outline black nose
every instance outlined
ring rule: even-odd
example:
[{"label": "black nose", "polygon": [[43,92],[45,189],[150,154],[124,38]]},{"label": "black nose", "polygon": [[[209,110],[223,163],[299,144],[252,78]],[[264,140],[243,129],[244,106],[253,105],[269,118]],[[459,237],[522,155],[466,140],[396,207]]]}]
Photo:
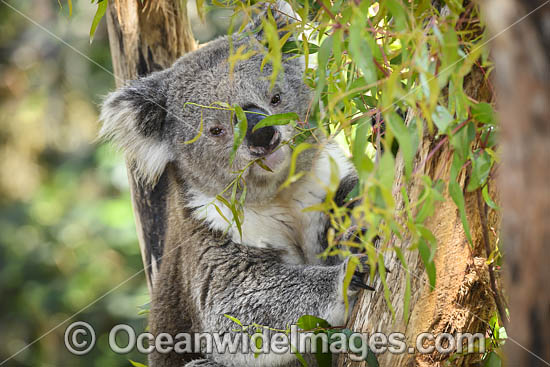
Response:
[{"label": "black nose", "polygon": [[246,137],[248,145],[252,152],[257,155],[265,155],[272,151],[280,142],[279,134],[276,128],[272,126],[268,126],[258,129],[252,133],[252,131],[255,126],[267,116],[267,111],[254,107],[245,109],[245,113],[247,120],[247,132]]}]

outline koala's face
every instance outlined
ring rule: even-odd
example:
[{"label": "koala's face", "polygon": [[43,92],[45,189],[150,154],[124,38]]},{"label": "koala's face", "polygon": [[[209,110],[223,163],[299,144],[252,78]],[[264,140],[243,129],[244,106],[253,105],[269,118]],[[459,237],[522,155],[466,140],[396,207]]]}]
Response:
[{"label": "koala's face", "polygon": [[[259,51],[246,60],[238,62],[230,75],[228,59],[230,55],[229,42],[227,37],[212,42],[200,49],[184,56],[168,69],[138,80],[110,95],[103,106],[101,118],[104,122],[101,134],[117,142],[133,162],[145,181],[153,182],[162,172],[166,163],[173,162],[181,171],[185,179],[194,186],[211,194],[218,193],[235,178],[235,172],[243,169],[253,160],[261,158],[271,172],[257,165],[250,166],[244,175],[247,185],[257,186],[282,182],[286,178],[291,152],[286,142],[297,132],[289,125],[263,127],[252,132],[253,127],[267,115],[294,112],[304,121],[311,98],[310,90],[303,82],[304,66],[299,58],[285,58],[277,80],[272,87],[269,79],[272,70],[269,64],[262,67],[263,56]],[[234,141],[234,133],[237,120],[232,112],[224,109],[223,105],[238,105],[245,111],[248,127],[243,143],[237,150],[232,165],[230,159]],[[233,50],[242,45],[258,50],[259,45],[257,39],[249,37],[234,37]]]},{"label": "koala's face", "polygon": [[[226,39],[219,39],[195,53],[181,59],[172,69],[172,73],[168,75],[169,117],[166,124],[173,128],[171,136],[173,150],[177,154],[176,161],[185,171],[187,175],[196,176],[196,181],[208,181],[224,182],[235,177],[234,172],[243,169],[250,161],[260,158],[273,172],[268,171],[258,165],[254,165],[247,169],[245,176],[246,182],[256,185],[265,180],[278,180],[285,175],[290,159],[291,151],[287,143],[296,132],[291,125],[268,126],[252,132],[254,126],[258,124],[265,116],[295,111],[301,119],[305,119],[310,100],[310,92],[303,82],[303,66],[298,58],[288,59],[283,63],[284,69],[272,87],[270,82],[271,68],[268,64],[261,71],[262,55],[257,54],[237,64],[230,75],[227,59],[229,55],[228,43]],[[230,155],[233,149],[235,127],[238,120],[232,111],[220,109],[222,103],[230,106],[239,105],[245,112],[248,128],[243,142],[237,150],[232,165],[230,165]],[[196,142],[188,143],[200,132],[202,122],[202,135]]]}]

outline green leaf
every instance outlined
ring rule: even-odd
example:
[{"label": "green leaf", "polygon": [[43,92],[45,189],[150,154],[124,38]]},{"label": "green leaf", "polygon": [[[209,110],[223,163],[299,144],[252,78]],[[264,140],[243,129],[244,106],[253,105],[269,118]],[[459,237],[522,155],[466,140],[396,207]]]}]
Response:
[{"label": "green leaf", "polygon": [[379,367],[379,363],[376,356],[373,351],[369,348],[368,351],[367,355],[365,359],[366,362],[368,367]]},{"label": "green leaf", "polygon": [[290,167],[288,176],[284,183],[280,186],[280,190],[281,190],[288,186],[299,179],[305,172],[300,172],[297,174],[295,174],[297,158],[300,153],[308,149],[313,148],[313,145],[304,142],[299,144],[293,151],[291,159]]},{"label": "green leaf", "polygon": [[[72,16],[72,8],[73,10],[72,0],[67,0],[68,5],[69,9],[69,16]],[[58,4],[62,11],[63,8],[63,4],[62,6],[61,0],[57,0]]]},{"label": "green leaf", "polygon": [[502,363],[500,356],[495,352],[493,351],[491,351],[485,359],[484,362],[484,367],[501,367]]},{"label": "green leaf", "polygon": [[454,119],[452,115],[449,112],[444,106],[438,105],[432,115],[432,119],[438,128],[441,133],[447,133],[447,131]]},{"label": "green leaf", "polygon": [[451,167],[450,181],[448,187],[450,196],[458,207],[459,212],[465,233],[469,243],[472,244],[472,240],[468,222],[465,209],[465,201],[462,190],[460,186],[457,181],[458,179],[458,174],[465,160],[464,160],[455,152],[453,155],[453,161]]},{"label": "green leaf", "polygon": [[132,366],[137,367],[148,367],[147,365],[131,360],[128,361],[130,362]]},{"label": "green leaf", "polygon": [[287,41],[283,46],[282,48],[282,52],[285,53],[302,54],[303,52],[304,47],[304,43],[307,44],[308,50],[308,54],[314,54],[318,52],[320,47],[315,44],[307,42],[295,41]]},{"label": "green leaf", "polygon": [[469,103],[468,98],[465,93],[463,88],[464,78],[458,75],[453,74],[449,83],[450,97],[450,105],[453,104],[455,113],[459,121],[465,121],[468,117],[468,110]]},{"label": "green leaf", "polygon": [[326,84],[326,77],[328,61],[332,51],[332,37],[328,36],[322,43],[319,49],[318,58],[318,66],[317,71],[318,79],[316,91],[316,97],[317,101],[320,98],[322,90],[323,90]]},{"label": "green leaf", "polygon": [[199,130],[196,136],[189,140],[183,142],[184,145],[191,144],[195,142],[202,136],[203,130],[203,122],[204,124],[203,115],[203,111],[201,108],[200,117],[200,123]]},{"label": "green leaf", "polygon": [[387,113],[385,120],[386,122],[397,139],[399,143],[399,147],[403,155],[403,159],[405,164],[405,168],[406,176],[409,177],[412,172],[412,165],[416,151],[415,147],[413,147],[413,137],[405,124],[400,116],[395,112]]},{"label": "green leaf", "polygon": [[[419,200],[419,204],[420,208],[417,213],[415,217],[415,223],[421,224],[429,217],[433,215],[435,208],[435,202],[438,198],[436,194],[436,191],[426,187],[422,193]],[[420,204],[420,199],[422,201]]]},{"label": "green leaf", "polygon": [[[235,205],[235,201],[231,202],[231,203],[221,195],[217,195],[216,198],[219,201],[223,203],[226,207],[230,209],[232,213],[233,219],[240,235],[240,236],[242,240],[242,229],[241,222],[239,214]],[[218,212],[221,214],[219,211]]]},{"label": "green leaf", "polygon": [[204,1],[205,0],[196,0],[196,4],[197,12],[201,21],[204,23],[205,21],[205,13],[204,8],[205,10]]},{"label": "green leaf", "polygon": [[[232,111],[233,109],[228,103],[220,101],[216,101],[211,104],[216,105],[217,105],[223,108],[222,109],[230,110]],[[187,102],[185,103],[187,104],[191,104],[193,103]],[[208,108],[210,106],[203,106]]]},{"label": "green leaf", "polygon": [[222,218],[223,220],[229,224],[227,225],[231,225],[231,221],[227,218],[226,217],[218,206],[215,203],[213,204],[215,209]]},{"label": "green leaf", "polygon": [[409,308],[411,296],[411,284],[410,273],[409,269],[402,252],[400,248],[394,246],[394,250],[400,261],[405,271],[406,279],[406,283],[404,295],[404,300],[403,313],[404,323],[407,324],[409,317]]},{"label": "green leaf", "polygon": [[368,141],[370,126],[370,118],[362,118],[358,123],[356,127],[355,134],[355,139],[353,140],[352,153],[352,160],[354,164],[357,171],[358,175],[362,180],[366,180],[368,175],[374,168],[374,164],[370,158],[366,153],[366,149]]},{"label": "green leaf", "polygon": [[234,127],[233,131],[234,133],[234,137],[232,150],[230,156],[230,164],[232,164],[237,150],[243,142],[246,135],[247,129],[247,121],[245,113],[239,105],[234,105],[235,114],[237,119],[237,123]]},{"label": "green leaf", "polygon": [[352,22],[350,26],[349,45],[349,50],[354,60],[361,71],[367,84],[371,84],[377,81],[376,65],[372,62],[373,55],[368,43],[368,39],[372,37],[366,33],[362,33],[362,29],[365,27],[364,20],[359,20],[360,16],[355,17],[356,21]]},{"label": "green leaf", "polygon": [[237,324],[242,327],[243,326],[241,322],[241,321],[234,317],[227,314],[224,314],[224,318],[225,317],[229,319]]},{"label": "green leaf", "polygon": [[294,353],[296,357],[299,361],[303,367],[308,367],[308,365],[307,363],[301,354],[297,351],[295,347],[291,344],[291,349],[292,353]]},{"label": "green leaf", "polygon": [[97,27],[99,23],[103,17],[105,13],[107,8],[108,0],[100,0],[97,5],[98,7],[93,19],[90,31],[90,43],[92,43],[96,30]]},{"label": "green leaf", "polygon": [[430,259],[431,255],[431,251],[430,248],[424,239],[421,238],[418,243],[418,248],[420,255],[425,267],[426,271],[427,272],[431,290],[435,289],[436,279],[436,270],[435,263]]},{"label": "green leaf", "polygon": [[407,16],[403,5],[400,1],[392,0],[386,0],[384,3],[392,15],[395,21],[397,31],[403,31],[407,29]]},{"label": "green leaf", "polygon": [[256,349],[258,352],[254,354],[254,356],[256,359],[259,355],[263,345],[263,339],[259,337],[258,336],[255,340],[255,345]]},{"label": "green leaf", "polygon": [[253,127],[252,132],[256,131],[256,130],[267,126],[280,125],[286,125],[292,122],[299,120],[298,114],[292,112],[290,113],[284,113],[272,115],[268,116],[261,120],[258,124]]},{"label": "green leaf", "polygon": [[384,287],[384,296],[387,304],[390,310],[392,315],[392,319],[395,320],[395,311],[391,302],[390,296],[390,292],[386,279],[386,268],[384,262],[384,258],[382,253],[380,253],[378,257],[378,269],[380,276],[380,278]]},{"label": "green leaf", "polygon": [[339,167],[333,157],[329,156],[328,155],[330,168],[330,173],[328,189],[327,197],[329,196],[332,198],[334,194],[337,190],[339,186],[340,182]]},{"label": "green leaf", "polygon": [[[366,347],[367,351],[367,354],[364,360],[367,362],[367,367],[380,367],[376,356],[370,348],[369,349],[368,343],[363,346],[363,338],[354,338],[354,346],[357,350],[361,350]],[[343,329],[331,329],[327,330],[327,334],[329,338],[329,344],[334,342],[333,337],[334,334],[344,334],[347,338],[348,342],[353,334],[353,331],[347,328]],[[349,345],[348,346],[348,350],[350,350]]]},{"label": "green leaf", "polygon": [[358,197],[360,193],[360,182],[357,182],[351,191],[349,192],[344,201],[347,202],[354,199]]},{"label": "green leaf", "polygon": [[[379,166],[376,171],[376,175],[381,185],[376,186],[377,192],[377,196],[373,197],[372,200],[381,207],[385,207],[392,210],[395,204],[395,200],[392,194],[392,187],[394,182],[395,172],[395,160],[391,151],[385,151],[382,155],[379,162]],[[383,199],[383,201],[379,200]]]},{"label": "green leaf", "polygon": [[437,248],[437,240],[436,238],[430,230],[422,225],[418,224],[416,228],[420,234],[420,235],[430,246],[431,247],[429,260],[432,261],[434,258]]},{"label": "green leaf", "polygon": [[142,305],[138,306],[138,315],[140,315],[149,314],[150,312],[151,305],[150,302],[149,302]]},{"label": "green leaf", "polygon": [[333,53],[335,60],[341,60],[342,58],[342,54],[343,34],[343,29],[334,29],[332,34],[333,40]]},{"label": "green leaf", "polygon": [[467,187],[467,191],[470,192],[475,190],[479,187],[485,184],[490,172],[492,166],[492,162],[491,158],[487,152],[483,151],[476,157],[472,161],[472,168],[469,182]]},{"label": "green leaf", "polygon": [[459,44],[457,35],[453,27],[448,27],[447,30],[443,36],[443,40],[441,44],[442,48],[441,61],[441,66],[438,75],[438,79],[439,87],[442,88],[447,84],[450,76],[458,69],[461,59],[458,53],[459,48]]},{"label": "green leaf", "polygon": [[263,160],[263,158],[262,158],[255,160],[255,163],[263,169],[269,172],[273,172],[273,170],[266,165]]},{"label": "green leaf", "polygon": [[326,353],[322,353],[322,341],[319,339],[316,340],[317,345],[316,354],[315,352],[315,357],[317,364],[318,367],[331,367],[332,365],[332,353],[330,353],[330,351]]},{"label": "green leaf", "polygon": [[475,127],[473,123],[469,122],[457,132],[451,136],[450,141],[451,145],[455,148],[455,153],[459,154],[460,158],[465,160],[469,155],[470,148],[471,144],[475,137]]},{"label": "green leaf", "polygon": [[476,104],[471,107],[472,116],[476,121],[487,124],[495,124],[496,120],[494,112],[492,107],[490,104],[483,102]]},{"label": "green leaf", "polygon": [[298,320],[296,324],[299,328],[305,331],[309,330],[313,330],[321,328],[328,328],[332,326],[325,320],[321,318],[315,316],[309,315],[302,315]]},{"label": "green leaf", "polygon": [[345,315],[348,315],[349,306],[349,302],[347,294],[349,287],[350,284],[354,274],[359,262],[357,258],[355,257],[348,257],[348,264],[344,278],[343,285],[343,295],[345,306]]},{"label": "green leaf", "polygon": [[500,210],[499,206],[493,201],[489,194],[488,189],[488,185],[485,185],[482,190],[482,195],[485,201],[489,207],[495,210]]}]

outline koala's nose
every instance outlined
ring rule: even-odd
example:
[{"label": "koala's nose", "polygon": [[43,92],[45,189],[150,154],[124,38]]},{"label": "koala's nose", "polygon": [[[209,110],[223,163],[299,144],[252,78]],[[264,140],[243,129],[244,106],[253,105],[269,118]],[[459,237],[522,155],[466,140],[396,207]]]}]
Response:
[{"label": "koala's nose", "polygon": [[255,108],[247,108],[245,113],[247,120],[247,134],[246,136],[248,145],[252,153],[261,156],[269,153],[280,143],[280,135],[275,127],[271,126],[267,126],[259,129],[253,132],[252,131],[255,126],[266,117],[267,113],[266,111],[253,107]]}]

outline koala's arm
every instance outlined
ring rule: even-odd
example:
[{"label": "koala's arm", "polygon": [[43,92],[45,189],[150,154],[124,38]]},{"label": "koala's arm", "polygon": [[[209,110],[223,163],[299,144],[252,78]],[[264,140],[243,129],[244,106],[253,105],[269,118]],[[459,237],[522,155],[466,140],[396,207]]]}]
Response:
[{"label": "koala's arm", "polygon": [[[197,311],[203,316],[201,330],[214,331],[222,333],[230,332],[239,326],[223,315],[226,314],[236,318],[245,326],[253,323],[278,329],[285,329],[296,322],[302,315],[312,315],[325,319],[334,326],[345,323],[345,304],[343,294],[343,280],[349,262],[333,266],[292,265],[283,263],[275,252],[266,249],[250,248],[229,242],[222,246],[218,245],[207,248],[200,258],[203,269],[195,274],[196,290],[195,296]],[[221,364],[245,366],[249,365],[267,365],[288,363],[296,359],[291,353],[282,355],[266,354],[254,358],[253,353],[245,354],[222,354],[214,352],[208,357]],[[349,289],[350,310],[355,296],[359,287],[366,287],[362,282],[362,274],[358,272]],[[365,265],[361,271],[368,271]]]}]

